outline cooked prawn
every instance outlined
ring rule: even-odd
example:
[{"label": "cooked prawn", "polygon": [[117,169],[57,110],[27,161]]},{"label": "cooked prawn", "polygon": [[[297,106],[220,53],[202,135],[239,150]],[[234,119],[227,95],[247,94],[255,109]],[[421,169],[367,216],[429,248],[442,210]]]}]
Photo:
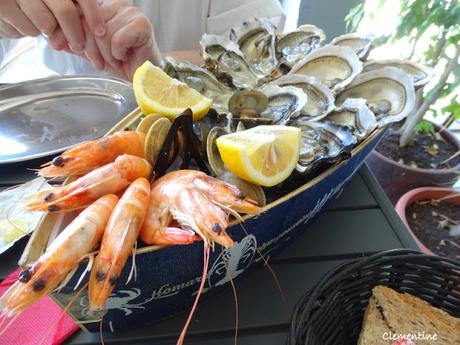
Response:
[{"label": "cooked prawn", "polygon": [[18,279],[3,295],[0,299],[0,317],[10,317],[17,314],[56,288],[59,284],[78,264],[81,259],[93,250],[101,239],[108,220],[118,200],[117,196],[110,194],[100,198],[80,213],[57,237],[33,266],[32,268],[22,271]]},{"label": "cooked prawn", "polygon": [[[188,244],[194,241],[195,237],[193,233],[197,233],[207,244],[216,242],[225,247],[231,247],[233,242],[226,232],[228,224],[228,211],[231,210],[244,213],[254,214],[259,213],[260,209],[253,200],[246,197],[235,187],[217,179],[209,176],[200,171],[190,170],[179,170],[167,174],[153,183],[150,198],[149,207],[146,219],[140,233],[140,239],[147,244],[169,245],[180,244]],[[174,217],[184,229],[168,226]]]},{"label": "cooked prawn", "polygon": [[101,246],[92,268],[89,283],[89,300],[91,310],[102,310],[106,301],[114,287],[114,285],[133,249],[146,214],[150,192],[150,185],[147,179],[143,178],[139,178],[132,183],[124,193],[114,210],[109,220],[103,237]]},{"label": "cooked prawn", "polygon": [[83,175],[97,168],[114,161],[119,155],[127,154],[144,158],[144,151],[145,133],[134,131],[119,131],[111,135],[81,144],[71,149],[56,157],[50,162],[46,163],[38,172],[39,175],[47,177],[66,177],[70,176]]},{"label": "cooked prawn", "polygon": [[140,177],[146,178],[150,175],[152,168],[149,162],[142,158],[129,155],[121,155],[113,162],[97,169],[64,186],[56,187],[50,190],[40,192],[29,197],[26,206],[29,209],[37,211],[56,211],[77,209],[88,205],[98,198],[106,194],[116,193],[128,186],[131,182]]}]

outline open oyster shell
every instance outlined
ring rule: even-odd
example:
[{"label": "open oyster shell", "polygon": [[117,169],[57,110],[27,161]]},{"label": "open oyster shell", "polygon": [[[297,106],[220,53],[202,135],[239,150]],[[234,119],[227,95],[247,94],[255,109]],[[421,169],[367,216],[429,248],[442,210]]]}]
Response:
[{"label": "open oyster shell", "polygon": [[429,67],[423,66],[411,61],[395,59],[389,60],[370,60],[365,63],[363,68],[363,72],[368,72],[374,70],[381,69],[384,67],[392,67],[399,68],[413,77],[414,87],[418,88],[423,86],[427,84],[431,79],[433,74],[433,70]]},{"label": "open oyster shell", "polygon": [[362,70],[362,63],[352,49],[348,47],[333,46],[329,45],[316,50],[294,65],[289,74],[301,74],[314,77],[324,84],[328,87],[334,90],[341,89],[350,83]]},{"label": "open oyster shell", "polygon": [[362,60],[366,58],[370,51],[374,40],[376,36],[369,34],[365,35],[358,33],[350,33],[335,37],[330,44],[338,46],[347,46],[353,49],[353,50],[357,55]]},{"label": "open oyster shell", "polygon": [[267,19],[255,18],[244,22],[239,26],[230,30],[229,38],[238,44],[239,48],[252,70],[259,76],[267,77],[273,74],[277,74],[277,69],[278,61],[276,55],[275,45],[276,37],[274,25]]},{"label": "open oyster shell", "polygon": [[274,81],[270,84],[282,86],[293,86],[302,89],[307,96],[307,101],[305,105],[302,109],[299,116],[305,119],[313,121],[322,119],[324,117],[334,109],[335,98],[333,91],[316,79],[316,78],[303,75],[289,74]]},{"label": "open oyster shell", "polygon": [[241,89],[252,89],[257,86],[259,78],[254,74],[236,43],[221,36],[204,34],[200,42],[201,50],[201,54],[205,62],[206,66],[217,78],[219,80],[233,87]]},{"label": "open oyster shell", "polygon": [[337,96],[336,101],[336,105],[342,105],[347,98],[365,98],[370,108],[376,116],[379,127],[404,119],[413,108],[415,101],[415,93],[413,83],[413,79],[410,75],[399,69],[392,67],[385,67],[385,68],[360,74],[352,83]]},{"label": "open oyster shell", "polygon": [[333,162],[337,160],[342,156],[348,155],[352,148],[357,142],[357,140],[348,127],[329,122],[309,121],[298,121],[292,124],[302,129],[302,144],[298,163],[296,169],[299,173],[306,174],[312,172],[317,165],[322,162]]},{"label": "open oyster shell", "polygon": [[276,52],[281,64],[289,69],[296,63],[308,54],[321,46],[326,37],[323,30],[313,25],[302,25],[294,31],[282,35],[279,39],[276,46]]},{"label": "open oyster shell", "polygon": [[171,58],[165,58],[163,70],[169,75],[181,81],[208,97],[213,99],[213,107],[219,112],[228,112],[227,104],[233,92],[231,88],[218,81],[216,77],[206,69],[187,62],[182,62],[178,64]]},{"label": "open oyster shell", "polygon": [[280,125],[286,124],[290,119],[298,116],[307,102],[307,95],[299,88],[292,86],[286,86],[282,87],[274,85],[268,85],[263,88],[260,91],[268,97],[268,105],[264,112],[262,112],[260,116],[264,118],[271,118],[273,124]]},{"label": "open oyster shell", "polygon": [[348,98],[343,103],[340,108],[337,108],[325,117],[323,121],[329,121],[337,124],[346,126],[350,128],[359,141],[363,140],[366,137],[377,127],[377,122],[374,114],[368,107],[365,99],[361,98]]}]

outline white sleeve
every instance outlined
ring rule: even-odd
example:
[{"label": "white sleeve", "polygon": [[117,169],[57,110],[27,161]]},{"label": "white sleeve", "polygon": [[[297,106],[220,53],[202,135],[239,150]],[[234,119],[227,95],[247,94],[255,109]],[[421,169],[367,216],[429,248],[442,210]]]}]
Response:
[{"label": "white sleeve", "polygon": [[206,25],[206,32],[210,34],[223,34],[233,27],[240,25],[244,21],[255,17],[262,18],[269,18],[278,29],[282,33],[286,17],[279,0],[215,0],[211,0],[209,14]]}]

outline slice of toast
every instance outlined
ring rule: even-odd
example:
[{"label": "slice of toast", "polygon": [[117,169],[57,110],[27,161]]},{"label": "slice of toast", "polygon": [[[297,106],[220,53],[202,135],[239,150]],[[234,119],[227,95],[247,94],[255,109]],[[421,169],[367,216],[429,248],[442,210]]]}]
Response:
[{"label": "slice of toast", "polygon": [[383,334],[391,332],[384,320],[382,315],[378,309],[376,302],[373,296],[370,297],[365,313],[363,321],[363,325],[358,342],[358,345],[389,345],[391,341],[383,339]]},{"label": "slice of toast", "polygon": [[[391,345],[395,343],[394,340],[389,339],[388,335],[407,335],[416,336],[411,340],[417,345],[460,345],[460,319],[451,316],[445,312],[432,306],[428,303],[418,298],[407,293],[399,293],[390,288],[382,286],[376,286],[373,290],[373,294],[370,299],[363,321],[363,327],[358,341],[358,345]],[[435,334],[437,339],[432,339]],[[382,336],[386,334],[386,339]]]}]

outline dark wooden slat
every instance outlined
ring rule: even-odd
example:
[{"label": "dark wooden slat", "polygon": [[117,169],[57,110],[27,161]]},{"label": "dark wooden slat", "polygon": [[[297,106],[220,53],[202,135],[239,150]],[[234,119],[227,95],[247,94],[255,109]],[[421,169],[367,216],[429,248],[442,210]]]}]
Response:
[{"label": "dark wooden slat", "polygon": [[287,248],[278,256],[273,259],[276,262],[295,260],[310,260],[315,257],[319,260],[323,260],[328,257],[337,258],[333,256],[348,254],[356,254],[353,256],[358,256],[363,253],[375,252],[388,249],[396,248],[400,248],[402,245],[398,238],[393,232],[384,215],[379,209],[369,209],[365,210],[343,211],[326,211],[313,225],[309,227],[298,241],[291,246]]},{"label": "dark wooden slat", "polygon": [[331,210],[356,209],[375,208],[379,207],[374,197],[370,192],[367,186],[364,182],[360,174],[356,174],[345,187],[341,195],[333,202],[329,208]]},{"label": "dark wooden slat", "polygon": [[15,245],[0,255],[1,264],[0,265],[0,281],[4,279],[7,276],[18,268],[18,261],[27,242],[28,237],[26,237],[15,243]]},{"label": "dark wooden slat", "polygon": [[419,249],[416,243],[405,227],[400,218],[395,211],[393,205],[367,165],[365,163],[359,173],[367,187],[375,198],[380,208],[386,219],[386,220],[392,231],[398,238],[398,239],[402,244],[404,248],[408,248],[416,250],[420,250]]},{"label": "dark wooden slat", "polygon": [[11,164],[0,164],[0,186],[9,186],[23,183],[28,181],[36,177],[36,173],[32,169],[37,169],[43,164],[49,161],[53,157],[44,157],[24,162],[20,162]]},{"label": "dark wooden slat", "polygon": [[[272,267],[281,283],[286,300],[286,305],[282,300],[271,275],[267,269],[262,268],[241,279],[236,281],[240,321],[239,329],[243,332],[257,331],[262,333],[272,327],[286,327],[289,322],[290,314],[295,304],[302,295],[309,289],[330,269],[341,263],[341,261],[320,262],[279,265],[273,264]],[[234,301],[231,289],[227,288],[218,295],[212,297],[200,304],[189,330],[188,335],[201,335],[214,336],[220,334],[232,334],[235,322]],[[104,339],[109,344],[111,339],[133,343],[150,339],[156,343],[156,339],[171,339],[164,344],[174,344],[177,337],[183,326],[187,315],[184,314],[162,322],[132,330],[111,334],[104,334]],[[99,342],[98,335],[80,332],[65,344],[90,344]]]}]

